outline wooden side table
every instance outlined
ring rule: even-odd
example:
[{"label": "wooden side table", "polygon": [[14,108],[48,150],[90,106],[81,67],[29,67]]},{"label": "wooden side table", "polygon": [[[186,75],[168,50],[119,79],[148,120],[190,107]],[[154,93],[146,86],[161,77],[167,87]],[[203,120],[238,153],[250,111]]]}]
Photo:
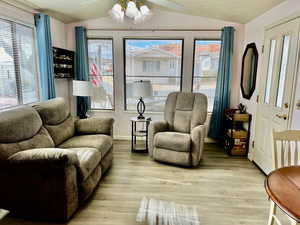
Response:
[{"label": "wooden side table", "polygon": [[[132,129],[131,136],[131,152],[144,153],[148,153],[148,128],[151,121],[151,119],[150,117],[143,119],[139,119],[135,117],[132,117],[131,120],[131,131]],[[137,149],[137,137],[144,137],[145,144],[145,148],[143,149]],[[137,123],[144,123],[145,127],[141,130],[137,130]]]}]

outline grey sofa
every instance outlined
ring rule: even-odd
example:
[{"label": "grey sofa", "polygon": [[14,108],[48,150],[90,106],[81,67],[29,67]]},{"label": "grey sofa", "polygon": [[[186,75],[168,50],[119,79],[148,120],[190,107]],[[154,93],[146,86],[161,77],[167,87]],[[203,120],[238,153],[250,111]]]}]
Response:
[{"label": "grey sofa", "polygon": [[158,161],[189,167],[198,165],[202,156],[205,134],[206,136],[206,126],[204,125],[207,115],[207,98],[204,94],[195,93],[174,92],[169,94],[166,102],[164,116],[165,120],[151,123],[149,127],[149,137],[148,139],[149,153],[152,158]]},{"label": "grey sofa", "polygon": [[112,134],[113,119],[92,118],[79,120],[75,120],[71,115],[67,104],[61,97],[34,105],[33,107],[25,106],[0,112],[0,208],[9,209],[11,213],[24,218],[39,219],[50,221],[67,221],[74,213],[80,204],[88,198],[96,187],[104,173],[108,170],[112,163],[113,157],[113,143]]}]

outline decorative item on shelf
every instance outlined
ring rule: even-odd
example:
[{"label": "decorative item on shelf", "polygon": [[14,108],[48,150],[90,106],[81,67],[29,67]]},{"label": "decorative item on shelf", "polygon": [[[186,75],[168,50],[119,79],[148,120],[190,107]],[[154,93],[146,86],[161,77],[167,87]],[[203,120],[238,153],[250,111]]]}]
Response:
[{"label": "decorative item on shelf", "polygon": [[64,49],[53,47],[54,64],[54,68],[55,78],[73,78],[74,76],[74,53],[75,52]]},{"label": "decorative item on shelf", "polygon": [[247,109],[246,106],[241,103],[236,107],[238,107],[238,111],[236,112],[243,114],[245,114]]},{"label": "decorative item on shelf", "polygon": [[133,96],[139,98],[139,100],[137,104],[137,110],[139,114],[137,118],[140,119],[145,119],[145,117],[143,115],[146,109],[146,107],[143,98],[149,98],[153,96],[153,92],[151,82],[149,81],[145,81],[141,80],[139,81],[135,81],[132,86]]},{"label": "decorative item on shelf", "polygon": [[[92,86],[90,82],[91,81],[85,81],[73,80],[73,96],[84,97],[88,97],[92,96]],[[88,117],[88,115],[85,116]]]}]

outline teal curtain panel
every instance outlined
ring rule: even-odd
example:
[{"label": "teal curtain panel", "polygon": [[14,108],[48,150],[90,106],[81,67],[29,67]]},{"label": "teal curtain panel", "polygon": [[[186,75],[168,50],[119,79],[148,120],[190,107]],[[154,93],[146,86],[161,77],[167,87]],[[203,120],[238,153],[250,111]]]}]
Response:
[{"label": "teal curtain panel", "polygon": [[225,27],[222,32],[221,39],[222,43],[220,55],[220,58],[218,74],[216,90],[214,102],[214,106],[213,111],[210,122],[210,126],[208,134],[209,137],[215,139],[219,140],[223,140],[224,136],[224,113],[225,109],[230,107],[230,91],[231,87],[232,65],[233,58],[234,38],[234,27]]},{"label": "teal curtain panel", "polygon": [[54,76],[54,72],[53,53],[51,36],[50,21],[50,16],[40,13],[35,15],[35,22],[37,37],[37,41],[39,57],[40,82],[40,92],[41,100],[46,100],[51,99],[56,97],[55,85]]}]

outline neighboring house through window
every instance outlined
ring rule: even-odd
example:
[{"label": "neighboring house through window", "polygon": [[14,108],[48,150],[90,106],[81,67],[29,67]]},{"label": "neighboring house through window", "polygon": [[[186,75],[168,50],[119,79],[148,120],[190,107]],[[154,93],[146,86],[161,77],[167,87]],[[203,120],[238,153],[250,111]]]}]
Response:
[{"label": "neighboring house through window", "polygon": [[160,72],[160,61],[154,60],[147,60],[143,61],[143,72]]},{"label": "neighboring house through window", "polygon": [[27,104],[39,101],[39,91],[37,62],[36,51],[36,46],[35,31],[33,27],[28,26],[11,21],[2,19],[0,19],[0,109],[11,107],[21,104]]},{"label": "neighboring house through window", "polygon": [[131,86],[134,81],[143,80],[147,80],[151,81],[153,92],[153,97],[145,99],[146,109],[149,112],[160,112],[164,111],[166,98],[170,92],[181,90],[182,62],[183,40],[172,40],[150,39],[124,39],[125,47],[125,86],[126,93],[125,102],[126,110],[136,110],[137,97],[133,96]]},{"label": "neighboring house through window", "polygon": [[97,109],[110,110],[114,109],[114,81],[113,58],[113,39],[88,39],[88,51],[90,74],[90,80],[92,83],[93,94],[91,98],[91,105],[92,109]]},{"label": "neighboring house through window", "polygon": [[195,40],[194,49],[194,61],[193,84],[193,92],[197,92],[205,94],[208,98],[208,112],[212,112],[213,108],[215,93],[218,71],[219,63],[219,59],[221,44],[221,40]]}]

